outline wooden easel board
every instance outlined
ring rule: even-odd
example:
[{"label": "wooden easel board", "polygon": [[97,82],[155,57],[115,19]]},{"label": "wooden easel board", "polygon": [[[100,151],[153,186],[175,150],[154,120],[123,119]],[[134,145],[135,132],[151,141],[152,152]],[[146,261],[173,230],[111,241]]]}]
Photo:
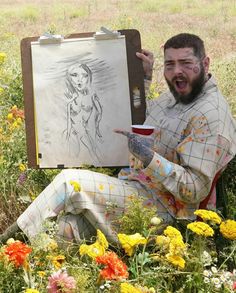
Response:
[{"label": "wooden easel board", "polygon": [[80,167],[85,164],[103,167],[115,167],[128,165],[128,154],[127,139],[113,132],[114,128],[130,129],[130,124],[142,124],[145,119],[145,111],[144,74],[141,60],[136,57],[136,52],[141,50],[140,33],[136,30],[121,30],[118,38],[103,39],[94,37],[94,33],[81,33],[68,36],[58,43],[42,43],[38,41],[39,37],[31,37],[21,40],[21,52],[23,83],[28,163],[29,167],[38,168],[59,168]]}]

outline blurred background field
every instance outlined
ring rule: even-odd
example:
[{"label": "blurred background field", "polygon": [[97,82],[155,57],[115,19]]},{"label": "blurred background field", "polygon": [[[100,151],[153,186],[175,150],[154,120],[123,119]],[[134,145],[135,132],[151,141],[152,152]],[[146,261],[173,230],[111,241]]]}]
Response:
[{"label": "blurred background field", "polygon": [[[112,30],[125,29],[138,29],[141,35],[142,47],[154,52],[156,61],[153,88],[154,95],[162,92],[166,86],[162,76],[162,52],[161,45],[172,35],[182,32],[190,32],[198,35],[205,41],[206,49],[211,59],[211,71],[217,79],[222,92],[228,100],[236,117],[236,1],[232,0],[181,0],[166,1],[162,0],[127,0],[123,1],[113,0],[53,1],[42,1],[1,0],[0,5],[0,207],[1,211],[0,220],[0,233],[8,225],[15,220],[19,214],[51,180],[58,170],[31,170],[27,168],[24,122],[23,111],[24,107],[23,102],[21,70],[20,41],[24,38],[32,36],[39,36],[47,32],[55,34],[61,34],[65,36],[74,33],[98,31],[102,25]],[[234,176],[236,170],[231,170]]]}]

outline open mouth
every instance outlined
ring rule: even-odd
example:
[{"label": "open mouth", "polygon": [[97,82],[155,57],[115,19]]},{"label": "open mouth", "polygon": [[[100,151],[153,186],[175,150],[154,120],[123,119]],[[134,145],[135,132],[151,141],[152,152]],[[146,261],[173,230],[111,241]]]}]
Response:
[{"label": "open mouth", "polygon": [[176,79],[174,83],[175,85],[177,90],[182,91],[186,89],[188,84],[186,80],[184,80],[180,79],[182,80],[178,79],[177,80]]}]

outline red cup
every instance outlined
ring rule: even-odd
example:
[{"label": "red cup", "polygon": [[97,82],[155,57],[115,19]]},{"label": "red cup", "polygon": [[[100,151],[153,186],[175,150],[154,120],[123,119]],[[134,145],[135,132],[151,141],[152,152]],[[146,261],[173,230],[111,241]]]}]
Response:
[{"label": "red cup", "polygon": [[132,131],[134,133],[147,136],[152,134],[154,132],[155,128],[154,126],[146,125],[131,125]]}]

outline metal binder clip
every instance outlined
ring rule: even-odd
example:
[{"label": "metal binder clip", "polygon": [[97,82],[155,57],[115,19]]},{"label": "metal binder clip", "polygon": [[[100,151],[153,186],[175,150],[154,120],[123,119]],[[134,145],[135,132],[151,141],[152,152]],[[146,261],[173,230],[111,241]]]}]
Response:
[{"label": "metal binder clip", "polygon": [[60,44],[64,38],[62,35],[53,35],[49,33],[44,33],[44,35],[40,36],[38,40],[40,44]]},{"label": "metal binder clip", "polygon": [[116,31],[112,31],[104,27],[101,27],[101,31],[97,32],[93,35],[94,38],[99,40],[110,39],[118,38],[121,34],[120,32]]}]

